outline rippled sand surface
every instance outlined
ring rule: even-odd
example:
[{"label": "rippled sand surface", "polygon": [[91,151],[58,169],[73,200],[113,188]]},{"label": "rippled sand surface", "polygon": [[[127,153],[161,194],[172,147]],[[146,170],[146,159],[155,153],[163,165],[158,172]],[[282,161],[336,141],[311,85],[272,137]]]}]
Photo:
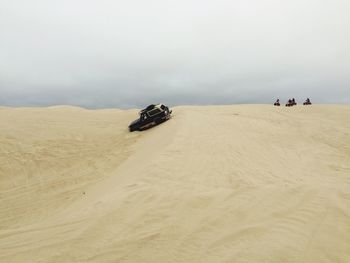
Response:
[{"label": "rippled sand surface", "polygon": [[232,106],[182,106],[173,108],[173,119],[145,132],[128,133],[127,124],[137,117],[137,110],[89,110],[66,106],[43,108],[0,108],[0,262],[150,262],[350,262],[350,106],[330,105],[299,106],[290,108],[264,105],[236,105]]}]

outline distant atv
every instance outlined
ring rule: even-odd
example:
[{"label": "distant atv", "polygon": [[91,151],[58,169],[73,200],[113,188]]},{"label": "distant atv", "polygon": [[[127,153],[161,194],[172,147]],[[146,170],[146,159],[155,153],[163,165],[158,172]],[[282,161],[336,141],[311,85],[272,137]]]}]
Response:
[{"label": "distant atv", "polygon": [[293,99],[289,99],[285,106],[288,107],[296,106],[297,104],[294,98]]},{"label": "distant atv", "polygon": [[139,116],[140,114],[140,118],[132,122],[129,126],[129,131],[131,132],[144,130],[152,127],[166,121],[166,120],[170,119],[172,111],[166,106],[163,104],[151,104],[146,108],[140,111]]},{"label": "distant atv", "polygon": [[304,101],[303,105],[312,105],[312,104],[309,98],[307,98],[305,102]]},{"label": "distant atv", "polygon": [[280,106],[280,102],[278,98],[274,104],[274,106]]}]

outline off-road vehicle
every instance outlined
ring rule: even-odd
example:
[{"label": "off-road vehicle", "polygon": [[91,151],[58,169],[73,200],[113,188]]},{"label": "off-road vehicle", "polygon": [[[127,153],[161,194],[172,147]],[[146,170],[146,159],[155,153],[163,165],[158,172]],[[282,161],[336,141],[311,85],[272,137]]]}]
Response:
[{"label": "off-road vehicle", "polygon": [[289,99],[285,106],[288,107],[296,106],[297,104],[294,98],[293,99]]},{"label": "off-road vehicle", "polygon": [[312,105],[312,104],[309,98],[307,98],[305,102],[304,101],[303,105]]},{"label": "off-road vehicle", "polygon": [[172,111],[166,106],[163,104],[152,104],[140,111],[139,115],[140,115],[139,119],[136,120],[132,122],[129,126],[129,131],[131,132],[139,130],[139,131],[147,129],[159,124],[169,119],[170,119]]}]

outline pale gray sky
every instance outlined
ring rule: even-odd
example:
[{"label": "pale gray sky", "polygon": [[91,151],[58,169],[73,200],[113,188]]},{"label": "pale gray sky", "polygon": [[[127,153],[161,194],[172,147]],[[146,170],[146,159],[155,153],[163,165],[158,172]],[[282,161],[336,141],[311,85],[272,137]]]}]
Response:
[{"label": "pale gray sky", "polygon": [[68,104],[94,108],[111,107],[141,107],[147,104],[160,101],[170,105],[195,104],[271,103],[277,96],[283,100],[292,97],[302,100],[308,97],[318,103],[350,103],[350,1],[346,0],[179,0],[29,0],[0,0],[0,105],[22,106]]}]

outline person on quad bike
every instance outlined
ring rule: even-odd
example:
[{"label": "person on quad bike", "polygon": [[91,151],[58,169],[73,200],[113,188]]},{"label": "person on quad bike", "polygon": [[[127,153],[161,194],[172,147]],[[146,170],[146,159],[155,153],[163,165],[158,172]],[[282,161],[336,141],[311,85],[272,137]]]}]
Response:
[{"label": "person on quad bike", "polygon": [[278,98],[274,104],[274,106],[280,106],[280,102]]},{"label": "person on quad bike", "polygon": [[309,98],[307,98],[305,102],[304,101],[303,105],[311,105],[312,104]]}]

